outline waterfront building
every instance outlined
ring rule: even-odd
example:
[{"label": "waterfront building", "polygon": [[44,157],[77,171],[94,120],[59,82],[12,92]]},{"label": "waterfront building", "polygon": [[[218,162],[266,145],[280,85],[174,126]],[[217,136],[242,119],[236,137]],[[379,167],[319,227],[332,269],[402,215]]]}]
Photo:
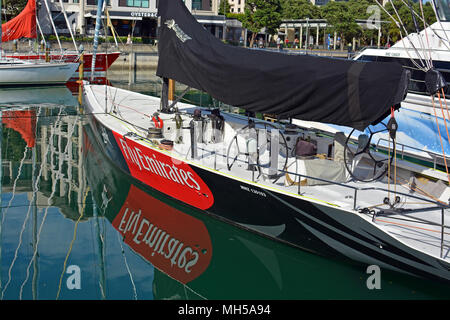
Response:
[{"label": "waterfront building", "polygon": [[[38,127],[36,131],[35,144],[20,161],[22,154],[21,148],[26,148],[27,144],[18,132],[7,134],[13,138],[11,142],[17,145],[19,157],[7,153],[1,161],[3,176],[2,192],[9,193],[14,191],[18,193],[27,193],[28,200],[35,202],[34,209],[41,211],[51,206],[58,207],[61,213],[67,218],[77,220],[85,209],[85,196],[88,190],[84,167],[83,144],[83,123],[78,116],[58,116],[58,108],[44,109],[41,113],[46,116],[40,118]],[[8,130],[17,131],[16,127]],[[16,178],[20,172],[19,180]],[[35,191],[34,186],[39,186]]]},{"label": "waterfront building", "polygon": [[[120,36],[127,36],[131,34],[136,37],[142,37],[143,41],[156,38],[157,18],[157,10],[158,0],[106,0],[107,4],[107,8],[112,24]],[[93,36],[95,28],[95,24],[97,5],[97,0],[62,0],[68,18],[69,24],[75,34],[82,35]],[[225,16],[218,16],[219,0],[185,0],[185,4],[197,19],[201,23],[209,30],[218,37],[223,38],[223,30],[226,26],[226,21]],[[58,33],[68,35],[69,33],[59,0],[51,0],[46,3],[48,3],[52,19],[56,26]],[[44,2],[40,0],[39,7],[39,20],[45,34],[54,34],[47,9]]]},{"label": "waterfront building", "polygon": [[231,13],[242,13],[244,12],[245,4],[245,0],[228,0],[230,5],[230,9]]}]

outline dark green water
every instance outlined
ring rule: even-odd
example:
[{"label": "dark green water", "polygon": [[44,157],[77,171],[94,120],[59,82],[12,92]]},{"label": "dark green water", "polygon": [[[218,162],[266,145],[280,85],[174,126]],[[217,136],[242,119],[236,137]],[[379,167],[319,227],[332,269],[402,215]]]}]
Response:
[{"label": "dark green water", "polygon": [[[126,300],[183,299],[438,299],[450,297],[448,286],[387,271],[381,269],[381,289],[369,290],[367,266],[326,259],[245,231],[175,202],[142,186],[120,171],[100,153],[90,130],[87,116],[83,115],[70,91],[64,87],[52,92],[40,89],[0,91],[0,102],[2,113],[1,155],[2,159],[0,262],[1,297],[5,300],[33,299],[44,300],[81,300],[122,299]],[[146,248],[134,237],[121,231],[128,223],[132,230],[131,212],[155,224],[168,235],[199,253],[198,259],[190,265],[180,259],[173,262]],[[158,81],[140,83],[141,88],[131,88],[137,91],[158,94]],[[126,83],[112,81],[116,85],[128,88]],[[200,99],[200,95],[194,93],[189,99]],[[194,261],[192,254],[187,260]]]}]

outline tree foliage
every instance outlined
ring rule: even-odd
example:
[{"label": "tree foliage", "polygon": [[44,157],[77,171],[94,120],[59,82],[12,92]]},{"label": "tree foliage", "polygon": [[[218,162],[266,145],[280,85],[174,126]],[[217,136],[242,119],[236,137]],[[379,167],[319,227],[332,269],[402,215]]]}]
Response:
[{"label": "tree foliage", "polygon": [[231,6],[228,0],[220,0],[218,13],[220,14],[218,15],[228,15],[231,11]]},{"label": "tree foliage", "polygon": [[321,18],[321,12],[320,7],[314,5],[308,0],[281,0],[282,15],[283,19],[306,19],[304,18],[316,19]]},{"label": "tree foliage", "polygon": [[247,0],[245,6],[244,16],[242,22],[244,27],[252,32],[252,37],[250,43],[251,47],[252,46],[256,36],[261,30],[261,29],[265,28],[268,34],[273,34],[277,33],[279,27],[282,21],[281,8],[281,4],[280,0]]},{"label": "tree foliage", "polygon": [[[404,37],[406,33],[404,29],[398,27],[391,17],[398,21],[402,21],[405,28],[408,33],[418,32],[424,29],[424,24],[420,17],[412,13],[415,12],[421,16],[420,3],[413,3],[410,8],[404,4],[401,0],[395,0],[386,4],[385,9],[389,12],[390,16],[385,12],[382,12],[383,20],[390,21],[388,25],[383,26],[383,33],[387,34],[393,41],[399,40],[402,36]],[[431,4],[428,2],[423,5],[423,11],[426,22],[428,26],[437,21]]]},{"label": "tree foliage", "polygon": [[330,33],[334,33],[338,34],[341,38],[347,41],[351,41],[352,38],[361,35],[362,33],[361,27],[355,22],[356,16],[355,17],[356,8],[352,11],[349,2],[337,2],[333,1],[326,4],[322,9],[322,16],[327,20],[328,24],[328,30]]},{"label": "tree foliage", "polygon": [[[13,17],[20,13],[25,7],[28,1],[29,0],[2,0],[1,3],[2,3],[2,7],[5,11],[6,14]],[[2,17],[3,20],[6,17]]]},{"label": "tree foliage", "polygon": [[[399,29],[385,10],[393,17],[397,20],[401,20],[405,27],[408,33],[416,32],[424,29],[423,21],[419,17],[415,16],[416,24],[413,18],[413,11],[421,16],[421,9],[419,3],[408,0],[389,0],[383,10],[379,7],[376,0],[365,0],[331,1],[323,6],[316,6],[312,4],[310,0],[280,0],[274,1],[250,0],[248,3],[243,21],[246,28],[253,32],[258,32],[262,27],[267,26],[267,21],[277,22],[279,18],[274,18],[278,11],[282,19],[326,19],[329,25],[328,32],[332,33],[336,32],[344,41],[350,41],[354,37],[360,38],[365,42],[369,42],[378,36],[378,30],[363,27],[354,20],[364,20],[371,19],[373,14],[373,10],[367,10],[372,6],[379,12],[378,16],[381,21],[381,29],[384,43],[388,40],[395,41],[399,40],[401,35],[405,36],[405,31],[401,29],[401,34]],[[429,1],[423,4],[423,9],[425,20],[429,26],[436,21],[433,9]],[[270,27],[270,33],[273,34],[276,27]],[[395,12],[391,2],[393,3],[397,13]]]}]

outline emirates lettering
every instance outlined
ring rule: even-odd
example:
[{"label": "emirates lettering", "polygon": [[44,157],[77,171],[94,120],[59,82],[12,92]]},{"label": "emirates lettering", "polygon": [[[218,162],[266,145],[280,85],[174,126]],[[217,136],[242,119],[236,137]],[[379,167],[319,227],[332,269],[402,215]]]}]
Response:
[{"label": "emirates lettering", "polygon": [[193,173],[179,168],[173,164],[171,165],[158,160],[155,154],[151,156],[144,154],[138,147],[130,148],[124,139],[120,139],[122,150],[126,158],[139,167],[140,171],[144,170],[174,182],[198,191],[200,190],[200,186],[194,178]]},{"label": "emirates lettering", "polygon": [[170,235],[167,231],[160,228],[144,218],[141,219],[141,209],[137,213],[126,208],[119,225],[118,229],[125,237],[127,233],[131,233],[132,241],[138,245],[146,245],[151,251],[151,256],[158,254],[170,261],[172,267],[176,267],[189,274],[197,263],[199,258],[199,254],[196,250]]}]

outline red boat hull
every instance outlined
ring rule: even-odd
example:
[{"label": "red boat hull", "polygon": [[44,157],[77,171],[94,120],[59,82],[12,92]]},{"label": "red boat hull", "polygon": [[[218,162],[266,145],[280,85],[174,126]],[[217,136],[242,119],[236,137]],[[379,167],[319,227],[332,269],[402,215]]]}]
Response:
[{"label": "red boat hull", "polygon": [[[110,53],[97,53],[96,56],[95,68],[95,72],[104,72],[116,61],[120,54],[120,52],[112,52]],[[59,54],[50,54],[50,61],[59,61],[61,60],[65,62],[78,62],[79,56],[80,55],[73,53],[63,55]],[[17,58],[25,60],[45,60],[45,54],[21,54],[19,55],[8,55],[7,57],[13,58]],[[92,68],[93,54],[91,53],[84,53],[84,72],[91,72]]]}]

